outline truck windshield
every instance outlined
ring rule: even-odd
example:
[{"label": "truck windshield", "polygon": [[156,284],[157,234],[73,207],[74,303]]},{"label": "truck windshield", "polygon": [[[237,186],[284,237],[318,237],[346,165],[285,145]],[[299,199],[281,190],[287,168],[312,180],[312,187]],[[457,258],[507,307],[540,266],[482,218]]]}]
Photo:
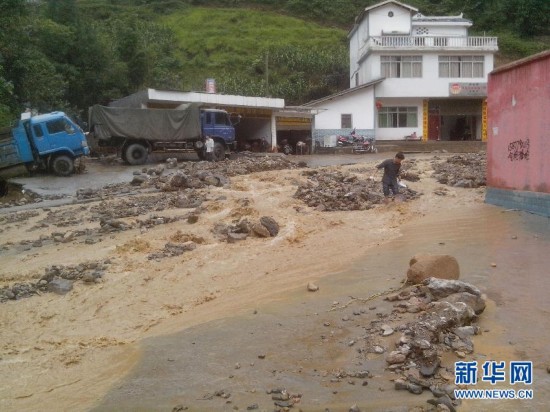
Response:
[{"label": "truck windshield", "polygon": [[220,125],[225,125],[230,126],[231,124],[228,118],[226,113],[220,112],[216,112],[215,115],[215,124]]},{"label": "truck windshield", "polygon": [[69,134],[73,134],[76,133],[75,128],[65,119],[58,119],[47,122],[46,125],[49,134],[53,134],[63,132],[65,132]]}]

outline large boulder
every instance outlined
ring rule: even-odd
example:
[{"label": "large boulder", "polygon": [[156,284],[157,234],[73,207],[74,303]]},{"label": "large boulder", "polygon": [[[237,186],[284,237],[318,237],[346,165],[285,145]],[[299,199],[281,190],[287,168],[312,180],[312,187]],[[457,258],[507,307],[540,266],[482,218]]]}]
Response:
[{"label": "large boulder", "polygon": [[418,284],[431,277],[454,280],[459,278],[460,274],[460,270],[457,260],[453,256],[447,255],[416,255],[409,261],[409,268],[407,274],[407,282],[413,284]]}]

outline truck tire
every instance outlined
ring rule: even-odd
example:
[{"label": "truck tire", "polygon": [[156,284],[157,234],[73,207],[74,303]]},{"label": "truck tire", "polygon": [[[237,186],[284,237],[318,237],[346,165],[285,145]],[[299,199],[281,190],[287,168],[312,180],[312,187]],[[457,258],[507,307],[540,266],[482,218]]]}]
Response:
[{"label": "truck tire", "polygon": [[216,161],[221,161],[225,160],[225,148],[223,144],[219,142],[215,142],[212,155],[213,159],[213,161],[218,162]]},{"label": "truck tire", "polygon": [[54,158],[51,163],[51,171],[55,174],[59,176],[69,176],[74,173],[74,162],[72,158],[66,155],[61,155]]},{"label": "truck tire", "polygon": [[140,165],[145,163],[147,159],[148,155],[148,151],[146,147],[138,143],[134,143],[129,145],[125,148],[123,153],[124,155],[123,159],[131,165]]},{"label": "truck tire", "polygon": [[3,197],[8,195],[9,190],[9,186],[7,181],[0,177],[0,197]]}]

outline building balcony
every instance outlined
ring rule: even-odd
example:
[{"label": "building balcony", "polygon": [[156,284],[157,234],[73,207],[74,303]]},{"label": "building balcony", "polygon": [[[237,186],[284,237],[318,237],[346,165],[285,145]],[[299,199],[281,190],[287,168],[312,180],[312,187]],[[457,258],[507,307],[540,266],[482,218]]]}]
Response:
[{"label": "building balcony", "polygon": [[390,36],[375,36],[369,37],[359,52],[359,61],[363,60],[367,55],[374,51],[410,52],[437,51],[449,51],[472,52],[477,51],[494,52],[498,51],[498,44],[497,37],[475,36],[460,37],[452,36],[408,36],[392,35]]}]

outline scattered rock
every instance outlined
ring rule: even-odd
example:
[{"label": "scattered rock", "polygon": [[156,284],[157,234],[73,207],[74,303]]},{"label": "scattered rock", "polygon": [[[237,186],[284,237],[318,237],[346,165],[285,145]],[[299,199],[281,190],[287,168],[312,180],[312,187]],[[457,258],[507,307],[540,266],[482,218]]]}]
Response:
[{"label": "scattered rock", "polygon": [[53,280],[49,282],[47,287],[48,291],[58,294],[63,295],[69,292],[73,289],[73,282],[69,280],[65,279],[61,279],[57,278],[59,279],[53,279]]},{"label": "scattered rock", "polygon": [[271,235],[268,229],[264,226],[260,224],[253,224],[252,227],[252,231],[258,236],[263,238],[267,238],[271,236]]},{"label": "scattered rock", "polygon": [[315,284],[313,282],[309,282],[307,286],[307,290],[311,292],[315,292],[319,290],[319,287]]},{"label": "scattered rock", "polygon": [[268,231],[271,237],[276,237],[279,232],[279,226],[278,224],[273,218],[264,216],[260,218],[260,222]]},{"label": "scattered rock", "polygon": [[428,278],[432,277],[444,279],[458,279],[460,275],[459,265],[458,264],[457,259],[449,255],[416,255],[410,260],[407,275],[407,282],[413,284],[417,284]]},{"label": "scattered rock", "polygon": [[382,332],[382,336],[389,336],[393,334],[395,330],[388,325],[385,324],[381,326]]},{"label": "scattered rock", "polygon": [[386,358],[386,362],[390,365],[399,364],[404,363],[406,359],[406,356],[402,353],[398,351],[393,351],[388,354]]}]

